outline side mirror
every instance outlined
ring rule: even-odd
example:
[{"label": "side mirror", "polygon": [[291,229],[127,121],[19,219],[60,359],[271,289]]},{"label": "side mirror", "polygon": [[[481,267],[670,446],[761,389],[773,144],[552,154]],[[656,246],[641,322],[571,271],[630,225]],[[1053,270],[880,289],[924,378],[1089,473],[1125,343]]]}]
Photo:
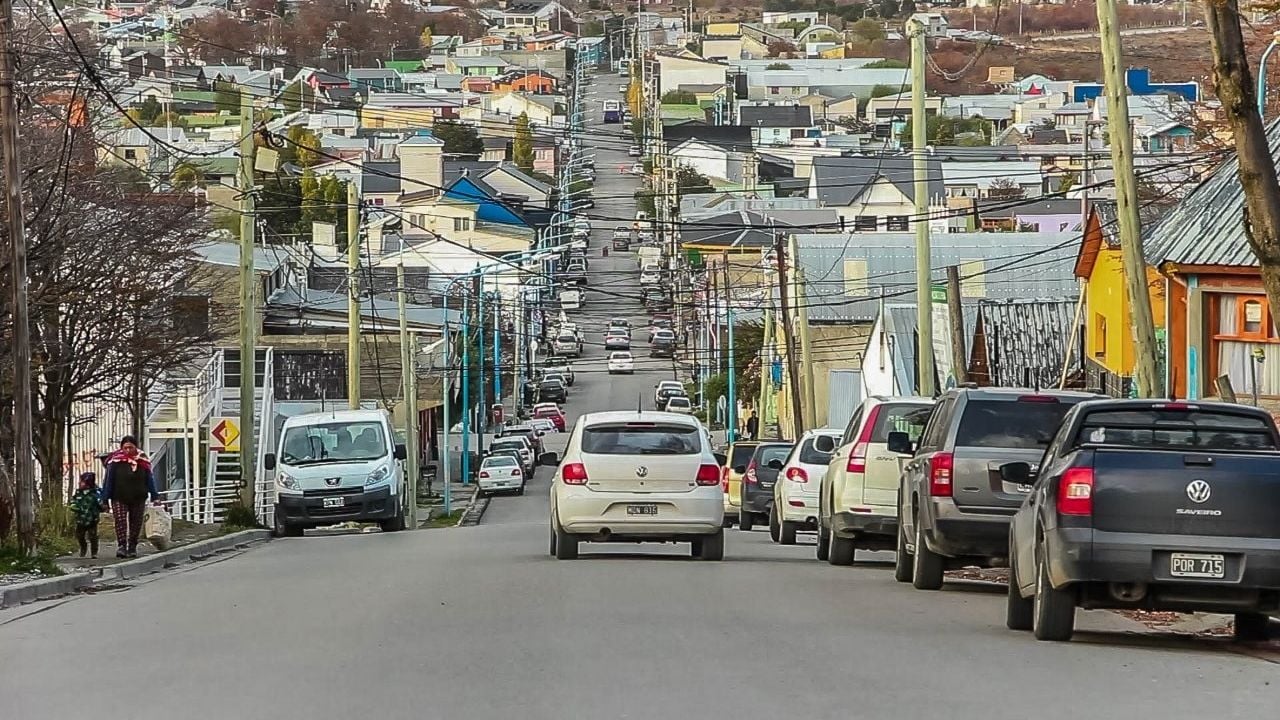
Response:
[{"label": "side mirror", "polygon": [[727,455],[720,453],[713,453],[714,456],[718,465],[722,467],[727,463],[728,459]]},{"label": "side mirror", "polygon": [[888,434],[887,441],[887,447],[890,452],[906,455],[910,455],[914,453],[914,449],[913,444],[908,433],[901,431],[892,431]]},{"label": "side mirror", "polygon": [[264,463],[264,468],[268,470],[273,470],[276,466],[276,457],[274,453],[268,453],[264,455],[263,461]]},{"label": "side mirror", "polygon": [[405,460],[407,457],[407,450],[405,444],[396,444],[394,447],[394,455],[395,459],[400,460]]},{"label": "side mirror", "polygon": [[1026,462],[1011,462],[1000,465],[1000,475],[1004,481],[1020,485],[1027,485],[1032,482],[1036,474],[1032,469],[1030,464]]},{"label": "side mirror", "polygon": [[540,430],[536,432],[537,437],[542,437],[545,435],[545,431]]},{"label": "side mirror", "polygon": [[559,458],[557,453],[553,452],[547,452],[539,456],[539,464],[543,466],[557,466],[559,463]]},{"label": "side mirror", "polygon": [[745,465],[739,465],[732,468],[732,472],[739,475],[745,475],[747,468]]},{"label": "side mirror", "polygon": [[774,470],[781,470],[783,467],[783,462],[778,459],[772,459],[767,465],[768,468]]},{"label": "side mirror", "polygon": [[819,435],[815,438],[814,447],[817,451],[828,454],[833,453],[836,448],[836,441],[834,437],[826,435]]}]

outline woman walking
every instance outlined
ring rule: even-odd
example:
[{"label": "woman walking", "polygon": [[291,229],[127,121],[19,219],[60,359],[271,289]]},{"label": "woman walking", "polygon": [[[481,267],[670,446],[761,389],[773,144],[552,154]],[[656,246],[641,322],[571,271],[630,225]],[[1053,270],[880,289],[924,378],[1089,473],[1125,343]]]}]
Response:
[{"label": "woman walking", "polygon": [[117,544],[117,558],[131,558],[137,556],[137,546],[141,533],[147,499],[156,502],[159,498],[152,473],[149,459],[139,451],[136,438],[126,435],[120,440],[120,448],[108,458],[102,494],[103,502],[109,502],[114,521]]}]

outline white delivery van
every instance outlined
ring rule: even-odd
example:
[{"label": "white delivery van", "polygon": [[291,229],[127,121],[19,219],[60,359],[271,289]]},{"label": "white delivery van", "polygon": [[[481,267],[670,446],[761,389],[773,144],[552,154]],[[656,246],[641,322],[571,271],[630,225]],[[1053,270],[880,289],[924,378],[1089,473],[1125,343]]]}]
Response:
[{"label": "white delivery van", "polygon": [[274,529],[278,535],[300,536],[305,529],[349,521],[378,523],[384,531],[398,531],[405,527],[405,447],[397,443],[391,417],[385,410],[344,410],[299,415],[287,418],[282,428],[277,452],[265,455],[265,468],[274,471],[275,504]]},{"label": "white delivery van", "polygon": [[576,310],[581,307],[582,295],[582,291],[575,289],[566,289],[559,292],[559,299],[561,308],[565,310]]},{"label": "white delivery van", "polygon": [[659,265],[662,257],[662,253],[660,248],[653,246],[642,246],[637,251],[637,265],[641,268],[651,265]]}]

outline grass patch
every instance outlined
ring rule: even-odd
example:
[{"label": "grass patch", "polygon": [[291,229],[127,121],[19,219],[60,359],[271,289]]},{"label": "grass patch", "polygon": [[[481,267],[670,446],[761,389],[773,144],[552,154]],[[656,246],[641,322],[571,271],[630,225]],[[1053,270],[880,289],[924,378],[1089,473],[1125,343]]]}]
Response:
[{"label": "grass patch", "polygon": [[35,555],[25,556],[19,553],[18,549],[10,545],[0,546],[0,575],[38,573],[51,576],[62,575],[63,571],[54,563],[52,554],[47,550],[43,550]]},{"label": "grass patch", "polygon": [[228,508],[222,526],[222,535],[248,529],[253,529],[261,527],[253,510],[241,504],[235,504]]},{"label": "grass patch", "polygon": [[456,510],[446,515],[442,515],[432,518],[427,524],[428,527],[451,527],[457,524],[464,514],[465,510]]}]

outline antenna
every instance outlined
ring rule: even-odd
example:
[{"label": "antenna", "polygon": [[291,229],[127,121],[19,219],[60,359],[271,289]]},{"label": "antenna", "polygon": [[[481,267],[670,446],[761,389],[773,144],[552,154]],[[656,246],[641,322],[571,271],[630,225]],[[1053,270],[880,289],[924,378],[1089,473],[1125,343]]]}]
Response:
[{"label": "antenna", "polygon": [[637,413],[640,414],[643,412],[643,393],[637,393]]}]

